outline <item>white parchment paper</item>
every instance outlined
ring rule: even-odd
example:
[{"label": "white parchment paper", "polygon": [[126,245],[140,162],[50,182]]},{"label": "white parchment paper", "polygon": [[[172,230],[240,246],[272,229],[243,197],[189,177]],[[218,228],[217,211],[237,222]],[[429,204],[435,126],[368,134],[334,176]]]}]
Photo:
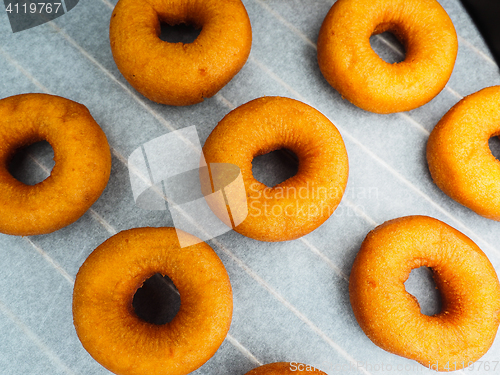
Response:
[{"label": "white parchment paper", "polygon": [[[79,221],[52,234],[30,237],[0,236],[0,374],[110,374],[82,348],[73,327],[71,307],[74,278],[80,266],[95,247],[115,233],[134,227],[174,225],[170,210],[157,211],[142,209],[135,204],[127,166],[128,157],[145,143],[170,132],[195,125],[202,144],[221,118],[232,109],[257,97],[276,95],[290,97],[306,102],[322,112],[339,128],[349,154],[350,172],[347,190],[340,206],[325,224],[310,234],[295,241],[276,243],[259,242],[230,231],[208,242],[222,259],[231,279],[234,297],[234,315],[229,335],[215,356],[194,373],[242,375],[261,364],[278,361],[298,361],[316,366],[331,374],[428,374],[435,373],[416,363],[386,352],[374,345],[359,328],[350,307],[347,282],[353,260],[365,235],[378,224],[400,216],[419,214],[439,218],[472,238],[488,256],[498,273],[500,269],[500,223],[484,219],[450,199],[434,185],[427,169],[425,150],[428,135],[440,118],[462,97],[487,86],[500,84],[499,69],[471,20],[457,0],[439,0],[454,22],[459,38],[459,50],[454,72],[446,88],[430,103],[407,113],[379,115],[366,112],[345,101],[323,78],[317,65],[315,44],[320,26],[333,0],[243,0],[252,22],[253,44],[249,60],[236,77],[214,97],[194,106],[173,107],[156,104],[139,95],[119,73],[111,55],[108,33],[109,21],[115,0],[84,0],[68,13],[49,23],[13,34],[6,15],[0,5],[0,98],[30,92],[44,92],[62,96],[86,105],[105,132],[112,148],[113,164],[110,181],[102,196]],[[46,176],[52,157],[50,148],[35,146],[19,172],[27,178]],[[436,300],[426,270],[419,270],[406,286],[420,298],[426,312],[435,310]],[[483,359],[483,366],[466,369],[464,373],[491,374],[500,372],[500,342],[498,338]],[[254,172],[270,182],[284,171],[272,157],[255,160]],[[398,59],[398,49],[389,44],[395,42],[386,36],[371,38],[374,49],[387,58]]]}]

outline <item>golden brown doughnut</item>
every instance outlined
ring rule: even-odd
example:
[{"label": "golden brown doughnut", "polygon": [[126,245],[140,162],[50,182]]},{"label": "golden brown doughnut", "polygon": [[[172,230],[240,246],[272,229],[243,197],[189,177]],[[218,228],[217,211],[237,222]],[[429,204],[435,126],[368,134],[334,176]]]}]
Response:
[{"label": "golden brown doughnut", "polygon": [[429,138],[427,146],[427,159],[431,175],[437,186],[453,199],[484,217],[494,220],[500,221],[500,161],[493,156],[489,148],[488,140],[492,137],[500,135],[500,86],[493,86],[479,91],[463,99],[459,102],[446,113],[433,130]]},{"label": "golden brown doughnut", "polygon": [[[498,328],[500,317],[500,287],[496,272],[486,256],[475,243],[463,234],[439,220],[424,216],[409,216],[388,221],[376,228],[367,235],[355,260],[350,276],[349,287],[350,299],[354,314],[363,331],[375,344],[392,353],[414,360],[431,369],[442,371],[460,369],[471,364],[485,354],[492,344]],[[442,296],[442,312],[432,316],[422,314],[416,298],[406,292],[404,283],[408,278],[411,270],[424,265],[432,269],[435,282]]]},{"label": "golden brown doughnut", "polygon": [[[99,197],[106,186],[109,178],[111,166],[111,155],[105,134],[94,120],[86,107],[80,104],[61,97],[43,94],[22,94],[0,100],[0,232],[13,235],[34,235],[50,233],[71,224],[83,215]],[[27,185],[14,178],[8,171],[9,162],[17,150],[42,140],[46,141],[53,147],[55,164],[50,176],[43,181],[33,186]]]},{"label": "golden brown doughnut", "polygon": [[[279,97],[263,97],[249,102],[235,109],[223,118],[209,136],[203,148],[204,155],[207,163],[232,163],[240,168],[247,195],[248,215],[234,230],[248,237],[263,241],[282,241],[296,239],[314,230],[330,217],[342,199],[348,176],[348,159],[344,143],[338,130],[325,116],[315,109],[301,102],[292,99]],[[296,175],[273,187],[268,187],[254,178],[252,172],[252,161],[254,157],[282,148],[292,150],[299,158],[299,168]]]},{"label": "golden brown doughnut", "polygon": [[325,373],[309,365],[304,364],[296,362],[275,362],[277,363],[272,363],[261,366],[246,373],[245,375],[308,375],[312,374],[321,375],[326,375]]},{"label": "golden brown doughnut", "polygon": [[[444,88],[452,72],[457,54],[458,44],[455,29],[448,15],[436,0],[338,0],[329,11],[320,29],[317,46],[319,67],[325,78],[342,96],[357,106],[365,110],[378,113],[389,113],[412,110],[428,102]],[[387,63],[374,52],[370,44],[370,36],[381,33],[390,30],[405,46],[406,56],[404,61],[394,64]]]},{"label": "golden brown doughnut", "polygon": [[[203,242],[180,249],[175,228],[136,228],[116,234],[94,250],[81,267],[76,277],[73,296],[73,314],[76,331],[82,344],[95,360],[112,372],[123,375],[185,375],[197,369],[213,356],[225,338],[230,326],[232,315],[232,293],[229,278],[223,264],[212,248]],[[135,313],[132,303],[134,295],[146,280],[157,273],[168,275],[179,291],[181,302],[180,310],[171,322],[161,325],[152,324],[142,320]]]},{"label": "golden brown doughnut", "polygon": [[[199,103],[205,98],[211,97],[230,81],[243,66],[249,56],[252,39],[251,26],[247,12],[240,0],[206,0],[202,1],[188,0],[119,0],[112,14],[110,25],[110,40],[112,53],[118,68],[128,82],[138,91],[151,100],[160,103],[179,106]],[[160,21],[172,25],[186,23],[203,29],[194,43],[168,43],[160,39]]]}]

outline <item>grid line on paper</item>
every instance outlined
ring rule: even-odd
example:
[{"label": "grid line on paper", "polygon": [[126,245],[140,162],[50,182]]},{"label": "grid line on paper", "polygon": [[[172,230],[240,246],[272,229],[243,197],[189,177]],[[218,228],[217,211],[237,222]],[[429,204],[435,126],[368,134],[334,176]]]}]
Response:
[{"label": "grid line on paper", "polygon": [[[215,239],[211,240],[214,243],[241,268],[264,289],[280,302],[298,318],[304,323],[324,341],[328,344],[350,363],[356,366],[358,362],[346,351],[337,343],[327,335],[292,304],[289,302],[261,278],[256,273],[234,254]],[[372,375],[366,369],[357,367],[357,369],[367,375]]]},{"label": "grid line on paper", "polygon": [[146,151],[144,147],[144,145],[142,145],[140,146],[143,158],[145,163],[149,178],[149,181],[145,181],[151,185],[154,185],[155,183],[149,162]]},{"label": "grid line on paper", "polygon": [[425,135],[428,136],[430,135],[430,131],[427,129],[421,124],[405,112],[398,112],[400,113],[396,113],[401,117],[402,117],[407,121],[412,124],[415,128]]},{"label": "grid line on paper", "polygon": [[360,217],[361,217],[369,224],[375,227],[379,225],[376,221],[372,218],[363,210],[358,206],[357,206],[347,198],[343,198],[342,201],[344,203],[355,213]]},{"label": "grid line on paper", "polygon": [[166,119],[161,116],[153,109],[147,104],[135,93],[131,90],[123,83],[118,79],[108,70],[103,66],[63,30],[56,25],[53,21],[49,21],[48,24],[62,36],[66,40],[78,50],[85,57],[100,69],[106,76],[119,85],[122,89],[148,112],[157,120],[169,130],[174,131],[175,129]]},{"label": "grid line on paper", "polygon": [[116,229],[110,224],[99,214],[92,208],[90,208],[89,211],[93,218],[100,223],[109,234],[114,235],[118,233]]},{"label": "grid line on paper", "polygon": [[298,37],[311,46],[312,48],[317,49],[317,44],[312,41],[303,33],[292,24],[283,17],[262,0],[253,0],[257,3],[269,13],[273,15],[275,18],[289,29]]},{"label": "grid line on paper", "polygon": [[256,365],[261,366],[264,364],[260,361],[245,347],[236,339],[230,334],[228,333],[226,337],[230,343],[249,359],[256,364]]},{"label": "grid line on paper", "polygon": [[222,104],[231,110],[235,109],[236,107],[236,106],[222,95],[220,92],[216,93],[215,98]]},{"label": "grid line on paper", "polygon": [[497,67],[498,67],[497,63],[491,58],[477,47],[470,42],[466,39],[457,34],[458,40],[463,43],[473,51],[485,60],[491,64]]},{"label": "grid line on paper", "polygon": [[345,272],[339,267],[329,258],[321,251],[307,240],[302,237],[298,239],[307,246],[306,247],[311,251],[311,252],[315,254],[319,257],[336,273],[343,279],[346,281],[350,280],[349,279]]},{"label": "grid line on paper", "polygon": [[108,8],[112,10],[114,9],[115,5],[114,5],[110,2],[107,0],[101,0]]},{"label": "grid line on paper", "polygon": [[315,246],[308,241],[308,240],[301,236],[300,240],[315,254],[320,257],[323,261],[346,281],[348,282],[349,281],[349,277],[333,262],[322,252]]},{"label": "grid line on paper", "polygon": [[47,88],[36,79],[27,71],[15,60],[7,53],[0,47],[0,54],[12,65],[31,81],[38,88],[46,93],[50,93],[50,90]]},{"label": "grid line on paper", "polygon": [[32,341],[48,358],[57,367],[63,370],[66,374],[71,375],[78,375],[70,368],[39,338],[37,334],[32,331],[28,326],[22,322],[18,316],[14,314],[11,310],[7,308],[1,300],[0,303],[0,311]]},{"label": "grid line on paper", "polygon": [[34,243],[31,239],[27,237],[23,237],[35,250],[37,252],[55,269],[69,282],[72,284],[74,283],[74,278],[60,265],[51,257],[40,247]]}]

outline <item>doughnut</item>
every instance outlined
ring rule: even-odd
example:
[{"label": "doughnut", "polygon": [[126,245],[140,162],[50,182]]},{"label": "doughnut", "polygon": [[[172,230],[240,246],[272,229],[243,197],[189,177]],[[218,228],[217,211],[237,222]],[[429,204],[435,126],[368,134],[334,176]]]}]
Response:
[{"label": "doughnut", "polygon": [[312,374],[321,375],[326,375],[325,373],[309,365],[304,364],[296,362],[278,362],[261,366],[248,372],[244,375],[308,375]]},{"label": "doughnut", "polygon": [[[228,275],[223,264],[211,247],[202,242],[189,247],[180,248],[175,228],[136,228],[117,233],[95,249],[84,262],[76,277],[73,295],[73,316],[75,329],[83,346],[96,361],[112,372],[123,375],[185,375],[197,369],[213,356],[225,338],[232,320],[232,291]],[[171,321],[165,324],[148,323],[137,316],[132,305],[134,295],[144,282],[157,273],[168,275],[179,291],[181,302],[180,310]]]},{"label": "doughnut", "polygon": [[[112,14],[110,25],[110,41],[112,53],[117,66],[124,77],[137,91],[154,102],[171,105],[182,106],[198,103],[214,95],[233,78],[244,65],[250,53],[252,38],[250,21],[244,5],[238,0],[173,0],[168,2],[161,0],[119,0]],[[202,29],[197,39],[192,43],[169,43],[160,39],[160,21],[173,26],[184,23]]]},{"label": "doughnut", "polygon": [[[386,351],[414,360],[431,369],[441,371],[457,370],[468,366],[485,354],[493,343],[500,321],[500,285],[494,268],[486,256],[473,241],[457,230],[434,218],[423,216],[409,216],[388,221],[371,231],[364,240],[354,262],[349,281],[350,302],[359,325],[371,341]],[[435,282],[442,299],[442,309],[437,315],[429,316],[421,313],[418,301],[406,291],[404,285],[412,269],[422,266],[431,268]]]},{"label": "doughnut", "polygon": [[[317,56],[320,69],[327,82],[353,104],[367,111],[384,114],[411,110],[428,102],[444,88],[453,70],[458,48],[457,36],[452,22],[446,12],[436,0],[338,0],[331,8],[321,26],[317,43]],[[404,61],[393,64],[387,63],[375,53],[370,44],[370,37],[387,31],[393,33],[404,46],[406,53]]]},{"label": "doughnut", "polygon": [[[292,99],[279,97],[263,97],[249,102],[233,110],[221,120],[209,136],[203,148],[203,152],[207,163],[232,163],[240,168],[247,196],[248,215],[243,222],[235,227],[236,231],[245,236],[262,241],[284,241],[299,238],[315,229],[328,219],[341,201],[347,183],[348,173],[348,159],[344,143],[338,130],[325,116],[315,109],[301,102]],[[254,157],[284,148],[292,151],[298,156],[299,167],[296,175],[273,187],[268,187],[254,178],[252,172],[252,161]]]},{"label": "doughnut", "polygon": [[[111,156],[106,137],[85,106],[61,97],[44,94],[24,94],[0,99],[0,233],[25,236],[51,233],[74,222],[84,214],[99,197],[106,186],[109,178],[111,166]],[[43,140],[47,141],[53,149],[55,165],[49,177],[36,185],[27,185],[14,178],[8,170],[9,163],[14,154],[21,148]]]},{"label": "doughnut", "polygon": [[447,112],[432,131],[427,144],[427,161],[432,178],[439,188],[454,200],[474,211],[485,218],[500,221],[500,161],[493,156],[489,148],[488,140],[492,137],[500,135],[500,86],[493,86],[479,91],[461,100]]}]

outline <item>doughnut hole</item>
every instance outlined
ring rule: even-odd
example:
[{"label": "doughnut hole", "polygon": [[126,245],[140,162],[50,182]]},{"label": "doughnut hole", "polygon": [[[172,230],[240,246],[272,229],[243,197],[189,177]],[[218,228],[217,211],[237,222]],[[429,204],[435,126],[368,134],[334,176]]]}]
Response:
[{"label": "doughnut hole", "polygon": [[8,164],[8,170],[11,175],[19,181],[27,185],[35,185],[45,180],[50,174],[55,164],[54,159],[54,151],[50,144],[46,141],[40,141],[18,149],[12,156]]},{"label": "doughnut hole", "polygon": [[496,159],[500,160],[500,139],[498,136],[494,136],[489,139],[489,148],[492,154]]},{"label": "doughnut hole", "polygon": [[389,31],[386,31],[382,33],[374,33],[370,38],[370,44],[373,50],[381,59],[390,64],[399,63],[405,60],[406,56],[406,51],[404,46],[395,34]]},{"label": "doughnut hole", "polygon": [[255,179],[269,187],[273,187],[296,175],[298,171],[298,166],[299,164],[297,155],[292,151],[288,149],[280,149],[256,156],[252,161],[252,172]]},{"label": "doughnut hole", "polygon": [[201,28],[197,28],[190,24],[183,23],[175,25],[171,25],[165,22],[160,21],[161,32],[159,38],[164,41],[170,43],[181,43],[186,44],[193,43],[197,38],[201,32]]},{"label": "doughnut hole", "polygon": [[420,306],[420,310],[422,314],[430,316],[438,314],[442,311],[442,304],[441,295],[434,280],[432,269],[424,266],[421,266],[412,270],[405,284],[406,291],[416,298]]},{"label": "doughnut hole", "polygon": [[162,325],[172,321],[179,311],[181,304],[180,294],[172,281],[168,276],[156,273],[145,281],[141,287],[136,292],[133,298],[132,305],[137,316],[141,319],[149,323],[157,325]]}]

